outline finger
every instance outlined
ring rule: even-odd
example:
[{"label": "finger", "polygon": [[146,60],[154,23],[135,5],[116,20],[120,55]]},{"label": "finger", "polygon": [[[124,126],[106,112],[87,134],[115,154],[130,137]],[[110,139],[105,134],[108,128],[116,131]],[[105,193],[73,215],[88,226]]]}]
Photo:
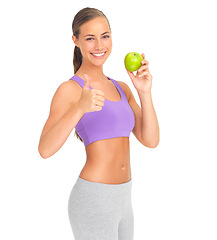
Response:
[{"label": "finger", "polygon": [[101,102],[104,102],[105,101],[105,97],[100,95],[97,95],[97,100]]},{"label": "finger", "polygon": [[101,111],[102,109],[102,107],[101,106],[97,106],[96,104],[95,111]]},{"label": "finger", "polygon": [[87,80],[89,80],[89,76],[86,74],[84,74],[84,78],[85,82]]},{"label": "finger", "polygon": [[150,74],[149,72],[144,72],[140,74],[137,76],[140,77],[146,76]]},{"label": "finger", "polygon": [[90,84],[90,80],[88,75],[86,74],[84,74],[84,80],[85,82],[83,88],[89,88]]},{"label": "finger", "polygon": [[95,105],[99,106],[103,106],[104,104],[104,102],[102,101],[97,100],[96,102],[95,100]]},{"label": "finger", "polygon": [[148,71],[146,70],[148,70],[148,66],[146,65],[141,66],[138,70],[138,72]]},{"label": "finger", "polygon": [[98,89],[93,89],[95,94],[100,95],[104,97],[104,92]]},{"label": "finger", "polygon": [[144,58],[141,62],[142,65],[147,65],[148,67],[149,63],[147,60],[145,60]]},{"label": "finger", "polygon": [[132,74],[134,73],[127,70],[128,75],[132,78],[136,77],[134,76],[136,75]]}]

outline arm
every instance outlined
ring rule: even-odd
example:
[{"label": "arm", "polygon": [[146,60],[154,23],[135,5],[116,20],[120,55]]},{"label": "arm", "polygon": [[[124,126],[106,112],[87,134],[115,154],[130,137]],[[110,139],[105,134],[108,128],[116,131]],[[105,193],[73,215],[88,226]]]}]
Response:
[{"label": "arm", "polygon": [[152,83],[152,76],[149,71],[148,67],[149,63],[145,58],[144,52],[142,55],[143,59],[141,62],[141,67],[137,70],[136,76],[131,72],[127,70],[127,72],[131,79],[133,84],[137,91],[140,99],[141,104],[141,108],[138,106],[132,93],[128,86],[125,83],[128,94],[128,100],[131,107],[134,113],[136,120],[135,126],[133,132],[139,141],[144,145],[148,147],[153,148],[157,146],[159,142],[159,126],[157,118],[152,101],[151,91]]},{"label": "arm", "polygon": [[48,118],[46,122],[40,137],[39,145],[38,146],[38,150],[41,156],[45,159],[51,156],[57,152],[62,146],[65,142],[76,125],[83,115],[79,108],[78,101],[79,98],[78,93],[76,95],[76,90],[78,90],[73,83],[65,82],[60,85],[60,86],[57,90],[52,100],[51,104],[50,113]]},{"label": "arm", "polygon": [[146,145],[153,148],[157,146],[159,142],[159,126],[157,118],[153,104],[152,99],[151,92],[145,94],[141,92],[138,92],[141,104],[141,116],[142,114],[141,134],[142,142],[146,143],[144,144]]}]

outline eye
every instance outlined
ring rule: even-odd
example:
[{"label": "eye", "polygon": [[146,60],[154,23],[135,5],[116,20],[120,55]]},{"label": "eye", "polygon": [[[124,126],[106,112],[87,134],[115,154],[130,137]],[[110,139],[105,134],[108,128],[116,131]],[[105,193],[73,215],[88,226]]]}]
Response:
[{"label": "eye", "polygon": [[90,40],[94,38],[88,38],[85,40]]},{"label": "eye", "polygon": [[110,36],[109,35],[105,35],[104,38],[109,38]]}]

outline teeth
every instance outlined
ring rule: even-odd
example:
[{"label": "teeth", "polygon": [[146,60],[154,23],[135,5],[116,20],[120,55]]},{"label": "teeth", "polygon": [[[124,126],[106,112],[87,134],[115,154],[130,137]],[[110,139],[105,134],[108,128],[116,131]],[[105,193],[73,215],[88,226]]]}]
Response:
[{"label": "teeth", "polygon": [[91,53],[95,56],[101,56],[105,54],[105,52],[104,52],[100,54],[97,54]]}]

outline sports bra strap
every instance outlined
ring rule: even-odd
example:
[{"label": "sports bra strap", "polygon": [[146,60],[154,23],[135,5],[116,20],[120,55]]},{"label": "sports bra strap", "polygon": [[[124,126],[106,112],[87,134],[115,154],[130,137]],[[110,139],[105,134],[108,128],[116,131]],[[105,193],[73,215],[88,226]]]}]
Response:
[{"label": "sports bra strap", "polygon": [[[125,93],[119,83],[115,80],[109,77],[108,77],[114,84],[118,89],[122,96],[121,97],[125,98],[127,101],[127,97]],[[70,79],[70,80],[74,80],[75,81],[83,88],[85,81],[79,77],[75,75],[71,78]],[[89,88],[92,89],[91,85]]]},{"label": "sports bra strap", "polygon": [[83,88],[84,84],[84,80],[75,75],[71,78],[70,79],[70,80],[74,80],[75,81]]}]

